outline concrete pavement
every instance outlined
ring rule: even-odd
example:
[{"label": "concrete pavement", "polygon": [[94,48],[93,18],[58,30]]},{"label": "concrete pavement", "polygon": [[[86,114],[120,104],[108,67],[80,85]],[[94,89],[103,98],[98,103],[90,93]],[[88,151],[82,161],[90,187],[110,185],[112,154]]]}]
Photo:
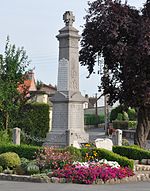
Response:
[{"label": "concrete pavement", "polygon": [[0,181],[0,191],[150,191],[150,182],[139,182],[127,184],[109,185],[90,185],[72,184],[59,184],[50,183],[52,184],[44,183],[38,183],[20,182],[4,181]]}]

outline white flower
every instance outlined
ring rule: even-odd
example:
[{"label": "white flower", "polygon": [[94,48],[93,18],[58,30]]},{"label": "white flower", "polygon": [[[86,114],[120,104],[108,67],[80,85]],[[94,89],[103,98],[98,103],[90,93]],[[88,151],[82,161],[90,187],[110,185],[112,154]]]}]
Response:
[{"label": "white flower", "polygon": [[117,163],[119,162],[113,161],[107,161],[106,159],[102,159],[102,160],[95,162],[96,161],[88,162],[82,162],[74,161],[73,164],[74,165],[77,167],[80,167],[78,166],[83,167],[89,168],[87,167],[92,166],[94,165],[95,166],[99,166],[103,164],[105,164],[113,168],[118,168],[121,166]]}]

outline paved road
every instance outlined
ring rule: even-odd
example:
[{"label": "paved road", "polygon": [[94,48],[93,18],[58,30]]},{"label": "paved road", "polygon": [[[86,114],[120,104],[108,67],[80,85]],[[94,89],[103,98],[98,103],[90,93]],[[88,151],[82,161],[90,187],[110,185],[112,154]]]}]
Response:
[{"label": "paved road", "polygon": [[112,185],[90,185],[72,184],[58,184],[50,183],[52,184],[42,183],[32,183],[18,182],[4,181],[0,181],[0,191],[150,191],[150,182],[140,182],[136,183]]}]

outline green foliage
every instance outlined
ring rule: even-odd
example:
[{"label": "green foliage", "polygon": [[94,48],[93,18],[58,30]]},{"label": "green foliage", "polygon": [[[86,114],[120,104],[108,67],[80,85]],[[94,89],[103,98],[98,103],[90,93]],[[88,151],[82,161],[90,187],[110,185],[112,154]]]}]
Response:
[{"label": "green foliage", "polygon": [[134,130],[137,126],[137,121],[128,121],[128,128],[134,128]]},{"label": "green foliage", "polygon": [[38,174],[40,171],[38,166],[33,164],[29,164],[27,167],[27,174],[31,175],[36,174]]},{"label": "green foliage", "polygon": [[116,120],[112,122],[114,130],[115,129],[128,129],[128,121],[122,121]]},{"label": "green foliage", "polygon": [[144,147],[147,139],[147,130],[150,129],[149,121],[150,115],[149,111],[150,109],[150,101],[149,97],[150,81],[150,56],[149,52],[150,48],[149,38],[148,38],[150,30],[150,1],[147,0],[140,10],[120,0],[96,0],[88,3],[89,7],[86,13],[84,27],[82,35],[80,54],[80,59],[81,65],[86,66],[89,72],[89,76],[94,72],[94,68],[96,65],[97,56],[103,56],[104,71],[101,76],[101,83],[98,89],[103,90],[103,95],[109,95],[108,104],[112,105],[118,101],[125,106],[128,107],[138,108],[138,126],[135,138],[136,143],[142,147]]},{"label": "green foliage", "polygon": [[15,173],[20,175],[27,174],[27,168],[30,163],[30,160],[29,160],[25,158],[21,158],[21,164],[14,169]]},{"label": "green foliage", "polygon": [[85,114],[84,117],[84,121],[85,125],[93,125],[100,124],[105,122],[105,118],[104,114],[101,114],[97,116],[93,114]]},{"label": "green foliage", "polygon": [[137,119],[137,111],[136,113],[135,109],[131,108],[129,108],[127,112],[129,117],[129,120],[132,121],[136,121]]},{"label": "green foliage", "polygon": [[37,90],[41,90],[39,89],[41,88],[43,83],[42,82],[42,81],[37,80],[36,84]]},{"label": "green foliage", "polygon": [[111,110],[110,117],[110,122],[111,122],[117,119],[118,113],[121,113],[122,115],[124,108],[122,105],[120,105]]},{"label": "green foliage", "polygon": [[125,146],[129,146],[129,141],[126,139],[122,139],[122,145]]},{"label": "green foliage", "polygon": [[[35,137],[40,139],[41,138],[45,138],[47,133],[48,133],[49,129],[49,105],[44,103],[28,103],[23,107],[21,112],[20,113],[20,119],[18,123],[18,127],[22,127],[20,128],[28,135],[35,138]],[[27,139],[26,138],[25,143],[29,144],[33,144],[38,145],[39,143],[32,139]]]},{"label": "green foliage", "polygon": [[2,120],[1,124],[3,125],[3,129],[7,129],[8,127],[12,127],[13,123],[13,119],[10,117],[17,117],[19,108],[20,108],[23,102],[22,101],[22,95],[18,90],[18,84],[21,84],[23,81],[23,74],[24,74],[29,63],[28,61],[28,57],[26,56],[26,52],[25,52],[22,47],[21,49],[16,49],[15,45],[11,45],[9,41],[9,38],[7,38],[4,55],[0,55],[0,70],[1,68],[0,77],[0,108],[2,116]]},{"label": "green foliage", "polygon": [[78,149],[72,146],[69,146],[64,149],[64,150],[69,152],[72,156],[72,160],[77,161],[81,161],[82,160],[82,156],[80,150],[81,149]]},{"label": "green foliage", "polygon": [[33,146],[27,145],[20,145],[8,144],[4,144],[2,145],[1,143],[0,148],[0,155],[1,153],[10,152],[14,152],[18,154],[21,159],[23,157],[31,160],[33,159],[35,154],[38,150],[42,149],[42,147]]},{"label": "green foliage", "polygon": [[11,143],[12,142],[10,137],[7,131],[5,130],[1,130],[0,133],[0,144],[4,144]]},{"label": "green foliage", "polygon": [[123,114],[122,113],[118,113],[116,120],[121,121],[123,120]]},{"label": "green foliage", "polygon": [[20,165],[21,161],[20,162],[20,157],[18,156],[19,155],[13,152],[5,152],[7,153],[0,154],[0,162],[1,166],[5,169],[8,168],[12,168],[16,166]]},{"label": "green foliage", "polygon": [[24,167],[23,169],[21,165],[18,166],[17,165],[14,169],[14,173],[18,175],[25,175],[26,174],[26,170],[25,172]]},{"label": "green foliage", "polygon": [[129,120],[128,113],[124,111],[123,112],[123,119],[124,121],[128,121]]},{"label": "green foliage", "polygon": [[[81,153],[84,160],[86,157],[86,153],[90,154],[88,155],[93,155],[93,153],[97,152],[95,153],[97,153],[96,159],[101,160],[101,159],[105,159],[109,161],[115,161],[119,163],[121,165],[119,166],[125,167],[126,167],[126,166],[131,168],[132,170],[134,166],[134,162],[133,160],[129,160],[128,158],[121,156],[118,154],[114,153],[111,151],[109,151],[105,149],[89,149],[91,150],[84,148],[82,150],[81,148]],[[96,156],[92,156],[94,157]]]},{"label": "green foliage", "polygon": [[150,157],[150,151],[145,150],[137,146],[113,146],[113,152],[114,152],[120,155],[127,157],[127,158],[136,160],[149,159]]},{"label": "green foliage", "polygon": [[30,162],[31,161],[25,158],[21,158],[21,165],[20,166],[21,168],[24,172],[25,175],[27,173],[27,169],[28,165]]},{"label": "green foliage", "polygon": [[15,172],[11,169],[7,168],[8,169],[4,169],[3,172],[5,174],[13,174]]},{"label": "green foliage", "polygon": [[3,171],[3,167],[1,165],[0,167],[0,173],[4,172]]}]

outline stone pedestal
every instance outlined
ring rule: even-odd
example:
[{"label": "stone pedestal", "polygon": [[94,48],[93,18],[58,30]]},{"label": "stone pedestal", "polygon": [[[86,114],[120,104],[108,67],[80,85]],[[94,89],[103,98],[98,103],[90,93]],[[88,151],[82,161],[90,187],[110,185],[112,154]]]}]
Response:
[{"label": "stone pedestal", "polygon": [[22,131],[18,128],[14,128],[13,131],[13,143],[17,145],[20,145],[20,131]]},{"label": "stone pedestal", "polygon": [[86,100],[81,94],[79,90],[79,55],[78,44],[80,37],[78,34],[78,30],[75,29],[72,25],[75,19],[71,11],[67,11],[63,16],[64,21],[66,26],[59,31],[59,35],[56,36],[59,41],[59,59],[58,74],[57,89],[57,93],[53,96],[52,101],[53,105],[52,124],[52,130],[48,134],[46,140],[45,145],[62,146],[68,146],[73,144],[73,141],[76,141],[80,143],[84,143],[89,141],[89,136],[84,130],[84,115],[83,104]]},{"label": "stone pedestal", "polygon": [[112,140],[114,145],[122,146],[122,130],[118,129],[112,134]]}]

